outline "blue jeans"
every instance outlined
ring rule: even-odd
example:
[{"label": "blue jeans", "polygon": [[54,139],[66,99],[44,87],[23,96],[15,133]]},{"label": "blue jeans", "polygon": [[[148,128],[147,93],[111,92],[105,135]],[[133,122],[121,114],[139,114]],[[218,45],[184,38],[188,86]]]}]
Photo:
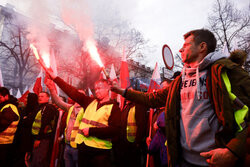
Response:
[{"label": "blue jeans", "polygon": [[65,167],[78,167],[78,149],[72,147],[68,144],[65,145],[64,155]]}]

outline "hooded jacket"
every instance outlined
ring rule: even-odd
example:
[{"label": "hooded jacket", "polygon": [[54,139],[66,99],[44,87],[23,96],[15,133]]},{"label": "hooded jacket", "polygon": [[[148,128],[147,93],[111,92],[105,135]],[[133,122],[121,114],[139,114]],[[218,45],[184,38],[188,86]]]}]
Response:
[{"label": "hooded jacket", "polygon": [[[224,83],[221,77],[221,72],[226,71],[232,86],[232,91],[238,98],[242,100],[245,105],[250,106],[250,102],[249,98],[250,92],[250,79],[248,73],[236,64],[217,53],[211,53],[199,64],[198,73],[202,70],[207,69],[208,73],[205,80],[208,97],[209,98],[218,120],[218,126],[214,136],[216,148],[228,148],[235,155],[242,160],[245,154],[246,129],[238,133],[237,132],[238,127],[234,118],[234,111],[237,110],[230,100]],[[182,155],[182,149],[180,141],[180,121],[181,117],[180,113],[181,109],[181,96],[180,96],[182,81],[182,76],[180,75],[172,82],[168,88],[152,93],[145,94],[141,92],[137,92],[129,90],[127,92],[124,96],[128,99],[137,103],[143,104],[149,107],[161,107],[165,105],[166,125],[166,133],[168,149],[168,166],[175,166],[179,162]],[[199,86],[200,82],[195,85]]]},{"label": "hooded jacket", "polygon": [[182,151],[183,158],[188,162],[196,165],[205,166],[209,166],[205,158],[199,155],[202,152],[206,152],[216,148],[215,139],[215,134],[221,127],[219,123],[214,110],[213,105],[210,100],[208,94],[208,90],[206,86],[206,79],[210,69],[208,67],[213,63],[219,59],[226,57],[219,52],[214,52],[207,55],[197,66],[193,67],[189,67],[185,65],[182,71],[182,82],[180,88],[180,136],[180,140]]}]

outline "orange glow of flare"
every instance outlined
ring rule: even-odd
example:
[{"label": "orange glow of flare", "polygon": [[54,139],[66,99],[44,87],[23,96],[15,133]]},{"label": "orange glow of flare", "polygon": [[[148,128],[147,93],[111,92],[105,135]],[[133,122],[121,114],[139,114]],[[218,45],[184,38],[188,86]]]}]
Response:
[{"label": "orange glow of flare", "polygon": [[100,56],[98,52],[94,42],[90,40],[87,40],[86,42],[86,46],[89,53],[93,60],[95,60],[100,67],[104,67],[104,66],[100,58]]},{"label": "orange glow of flare", "polygon": [[39,59],[40,61],[40,58],[37,51],[36,47],[32,44],[30,44],[30,48],[32,49],[34,54],[38,61]]},{"label": "orange glow of flare", "polygon": [[49,68],[50,66],[50,55],[48,53],[44,52],[42,55],[42,58],[44,62],[46,67]]},{"label": "orange glow of flare", "polygon": [[30,44],[30,48],[32,49],[34,54],[36,58],[44,69],[45,69],[50,67],[50,56],[49,54],[44,52],[42,55],[42,60],[40,57],[36,48],[33,44]]}]

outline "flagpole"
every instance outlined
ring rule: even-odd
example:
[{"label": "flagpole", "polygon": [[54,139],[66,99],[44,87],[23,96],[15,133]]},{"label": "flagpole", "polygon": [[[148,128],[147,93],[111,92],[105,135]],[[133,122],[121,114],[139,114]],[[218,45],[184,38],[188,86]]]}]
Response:
[{"label": "flagpole", "polygon": [[[160,83],[158,83],[160,79],[160,75],[157,62],[156,63],[152,76],[148,90],[148,92],[152,92],[156,89],[159,89],[160,88],[158,84]],[[152,121],[153,117],[154,109],[150,109],[149,118],[149,136],[148,136],[151,140],[152,128]],[[150,156],[148,152],[147,157],[146,167],[150,166],[149,165],[149,162]],[[149,149],[149,146],[148,147]]]},{"label": "flagpole", "polygon": [[[151,140],[152,128],[152,119],[154,111],[154,109],[150,108],[149,119],[149,136],[148,136]],[[150,156],[148,152],[147,154],[147,156],[146,167],[150,166],[149,165],[149,160]],[[148,144],[148,148],[149,150],[149,146]]]}]

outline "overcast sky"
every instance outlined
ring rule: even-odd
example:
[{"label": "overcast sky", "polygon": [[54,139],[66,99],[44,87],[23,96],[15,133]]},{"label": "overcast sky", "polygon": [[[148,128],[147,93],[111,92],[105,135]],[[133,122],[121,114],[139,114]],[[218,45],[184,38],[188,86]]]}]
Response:
[{"label": "overcast sky", "polygon": [[[101,11],[100,6],[109,6],[109,4],[111,8],[116,8],[116,10],[120,12],[122,18],[129,20],[133,26],[135,28],[142,32],[145,38],[150,40],[150,44],[155,47],[155,53],[149,57],[148,55],[148,60],[151,60],[148,65],[152,67],[155,65],[156,61],[162,66],[163,66],[161,51],[164,44],[168,44],[172,50],[173,53],[177,53],[181,47],[184,41],[183,39],[183,35],[190,30],[195,29],[206,27],[208,14],[211,13],[212,7],[215,0],[89,0],[92,6],[99,6],[98,10],[99,11],[92,11],[93,13],[98,12],[104,13],[108,11]],[[18,10],[25,11],[29,0],[1,0],[0,4],[3,5],[8,2],[16,7]],[[234,4],[237,4],[237,7],[241,9],[246,9],[249,5],[249,0],[233,0]],[[55,3],[59,0],[50,0],[51,2]],[[94,10],[96,8],[90,8]],[[156,57],[153,60],[152,57]]]}]

